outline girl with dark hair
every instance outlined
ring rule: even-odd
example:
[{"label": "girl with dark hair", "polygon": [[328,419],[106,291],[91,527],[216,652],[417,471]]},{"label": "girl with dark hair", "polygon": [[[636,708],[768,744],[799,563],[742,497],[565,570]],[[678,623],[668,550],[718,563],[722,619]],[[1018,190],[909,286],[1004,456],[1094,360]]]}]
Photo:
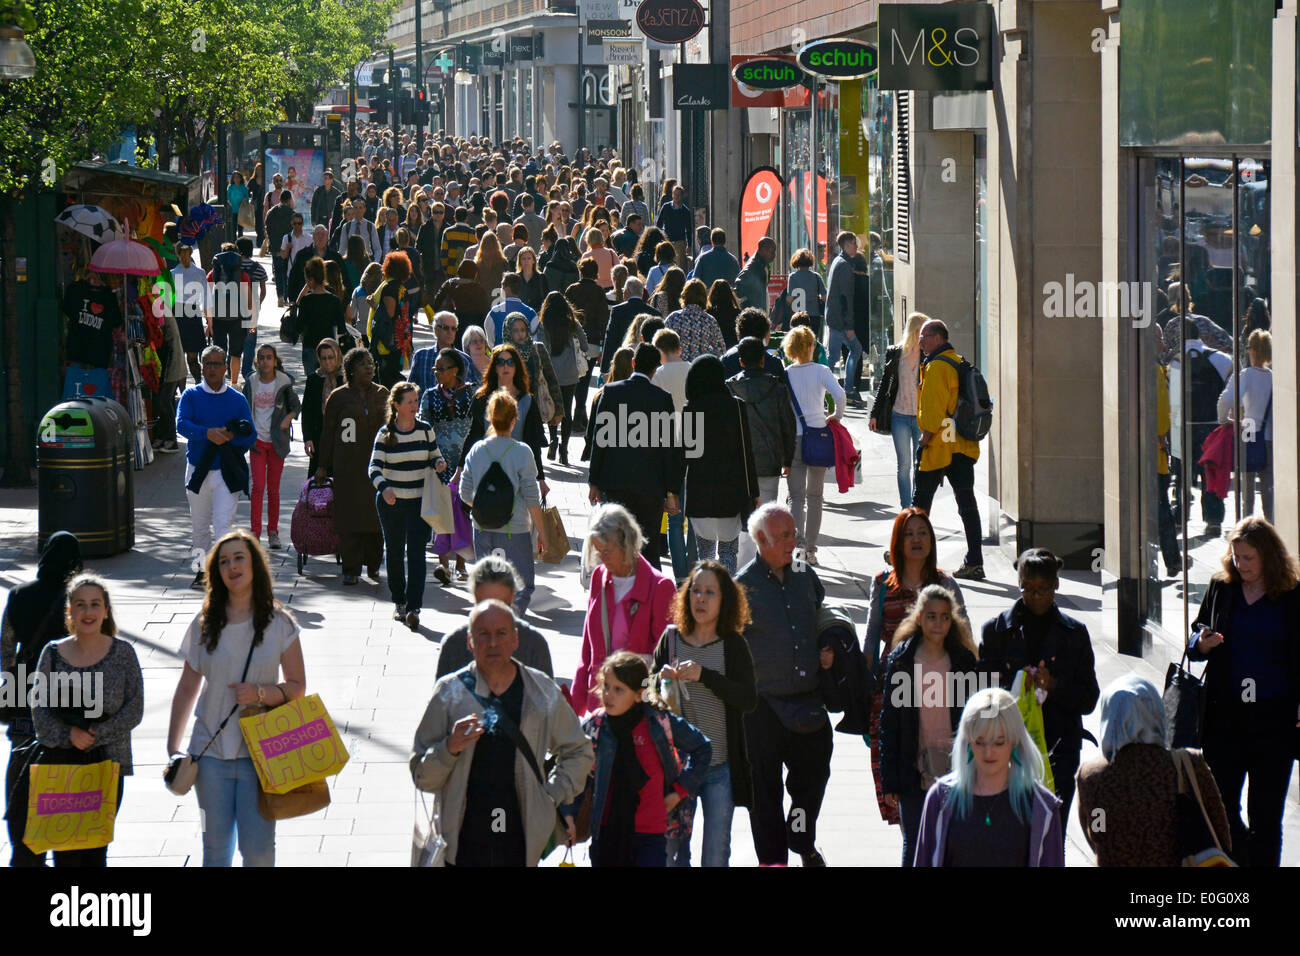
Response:
[{"label": "girl with dark hair", "polygon": [[760,499],[747,406],[726,387],[726,373],[718,356],[704,354],[695,359],[686,378],[686,403],[682,416],[683,441],[689,449],[698,450],[701,454],[686,457],[685,496],[682,507],[696,535],[700,558],[716,558],[731,573],[735,574],[739,534]]},{"label": "girl with dark hair", "polygon": [[710,286],[705,309],[716,321],[728,349],[735,347],[738,342],[738,334],[736,328],[736,322],[741,310],[740,304],[730,283],[723,279],[717,279]]},{"label": "girl with dark hair", "polygon": [[[757,692],[752,655],[743,634],[751,619],[745,589],[738,585],[725,566],[706,558],[695,565],[676,593],[671,612],[674,625],[665,631],[654,652],[654,666],[658,675],[682,683],[682,717],[700,730],[712,743],[710,764],[701,784],[699,797],[704,809],[703,867],[727,867],[734,807],[749,807],[752,801],[752,785],[743,716],[757,707]],[[668,840],[669,866],[690,866],[690,841],[677,835]],[[684,800],[686,817],[693,817],[695,797]]]},{"label": "girl with dark hair", "polygon": [[525,246],[519,249],[516,261],[516,268],[521,279],[520,300],[536,311],[540,311],[547,289],[546,279],[538,268],[538,257],[532,246]]},{"label": "girl with dark hair", "polygon": [[339,537],[344,585],[357,585],[363,563],[371,580],[377,583],[382,554],[381,528],[373,502],[373,489],[368,474],[372,445],[386,414],[388,389],[374,383],[375,365],[372,354],[364,348],[354,348],[344,356],[345,387],[336,388],[326,399],[317,454],[316,478],[321,482],[332,476],[335,496],[335,529]]},{"label": "girl with dark hair", "polygon": [[682,294],[687,282],[684,271],[673,265],[664,274],[663,279],[659,284],[657,290],[649,299],[650,306],[661,316],[667,316],[683,308]]},{"label": "girl with dark hair", "polygon": [[410,382],[399,382],[389,394],[387,423],[378,431],[374,441],[369,476],[376,490],[375,505],[383,531],[390,593],[394,604],[393,620],[404,621],[411,630],[418,633],[426,579],[425,549],[432,529],[420,514],[426,471],[431,466],[438,474],[446,470],[446,462],[435,441],[435,433],[429,423],[417,417],[420,399],[420,387]]},{"label": "girl with dark hair", "polygon": [[251,527],[254,537],[260,538],[262,523],[262,502],[264,493],[267,498],[267,522],[268,546],[276,551],[282,547],[278,533],[281,478],[285,460],[290,452],[292,424],[302,407],[294,388],[294,380],[284,369],[274,345],[264,342],[256,352],[257,375],[245,379],[243,392],[251,410],[257,440],[250,454],[251,484]]},{"label": "girl with dark hair", "polygon": [[[669,270],[678,266],[676,250],[673,244],[665,239],[656,246],[654,252],[654,265],[647,274],[645,296],[651,299]],[[665,315],[681,306],[679,302],[670,309],[660,312]],[[683,283],[684,287],[685,274],[683,269]],[[681,290],[676,289],[678,296]]]},{"label": "girl with dark hair", "polygon": [[894,635],[884,681],[885,690],[881,716],[881,776],[885,802],[899,811],[903,832],[903,867],[913,866],[924,798],[932,783],[949,772],[952,741],[966,703],[966,687],[972,695],[979,687],[973,680],[977,668],[976,649],[968,622],[953,593],[937,585],[926,585]]},{"label": "girl with dark hair", "polygon": [[555,462],[557,455],[564,466],[569,466],[568,445],[572,430],[574,398],[579,380],[587,373],[586,356],[588,349],[588,339],[568,300],[560,292],[550,292],[543,302],[539,317],[539,324],[544,333],[551,357],[555,375],[561,392],[561,408],[562,420],[557,441],[557,425],[550,423],[550,447],[548,459]]},{"label": "girl with dark hair", "polygon": [[[439,448],[448,462],[460,462],[471,427],[474,394],[466,379],[468,371],[463,353],[453,348],[444,348],[438,353],[434,366],[436,386],[427,390],[421,397],[419,417],[434,427]],[[436,534],[433,541],[433,549],[440,562],[432,573],[445,586],[451,583],[448,565],[450,556],[455,554],[457,578],[464,580],[467,576],[465,561],[473,558],[472,527],[464,509],[453,508],[455,531],[451,534]],[[440,479],[449,486],[453,501],[458,500],[458,486],[451,468],[439,472]]]},{"label": "girl with dark hair", "polygon": [[361,277],[371,260],[366,248],[366,243],[362,236],[355,234],[348,237],[345,256],[342,266],[346,288],[350,290],[356,288],[360,283]]},{"label": "girl with dark hair", "polygon": [[549,249],[539,258],[539,265],[546,279],[548,291],[563,293],[571,285],[579,280],[578,253],[576,242],[566,236],[561,236],[555,240]]},{"label": "girl with dark hair", "polygon": [[325,337],[340,338],[346,334],[345,309],[338,296],[328,288],[325,261],[318,257],[314,257],[305,264],[304,271],[305,285],[295,305],[301,335],[303,368],[306,375],[310,376],[316,369],[316,346]]},{"label": "girl with dark hair", "polygon": [[[34,698],[31,713],[40,748],[25,753],[27,772],[18,780],[16,790],[23,798],[12,803],[10,823],[17,828],[20,846],[27,819],[27,793],[30,787],[30,768],[46,764],[87,764],[109,759],[121,767],[116,800],[119,811],[126,777],[133,774],[132,732],[143,718],[143,677],[132,643],[118,638],[109,594],[103,579],[85,573],[73,579],[68,587],[63,625],[68,637],[45,644],[35,669],[42,675],[45,688],[95,685],[94,710],[56,706],[42,694]],[[54,866],[105,867],[108,845],[91,849],[54,851]],[[45,852],[33,853],[24,845],[22,858],[15,850],[15,865],[44,865]]]},{"label": "girl with dark hair", "polygon": [[[689,839],[691,821],[680,804],[698,793],[710,766],[712,748],[709,740],[686,720],[662,709],[662,702],[649,690],[650,672],[642,655],[620,650],[605,659],[598,674],[603,706],[585,720],[582,727],[594,745],[596,757],[592,772],[591,859],[593,867],[666,867],[669,837]],[[578,808],[576,803],[562,810],[570,817]]]},{"label": "girl with dark hair", "polygon": [[635,265],[638,273],[643,280],[647,279],[656,262],[656,253],[659,245],[666,241],[666,236],[662,230],[655,226],[647,226],[643,231],[634,252]]},{"label": "girl with dark hair", "polygon": [[[1188,658],[1207,662],[1204,680],[1206,695],[1202,734],[1204,751],[1227,810],[1232,836],[1232,858],[1241,865],[1272,868],[1280,865],[1283,813],[1295,754],[1296,728],[1300,721],[1300,569],[1271,523],[1259,517],[1249,517],[1238,523],[1228,536],[1228,549],[1203,598],[1188,642]],[[1248,824],[1241,819],[1241,791],[1249,777]]]},{"label": "girl with dark hair", "polygon": [[207,555],[205,601],[179,649],[185,664],[173,698],[167,741],[168,754],[174,757],[180,752],[182,734],[192,712],[196,719],[187,752],[199,755],[196,790],[203,819],[204,866],[229,867],[232,862],[236,836],[244,866],[274,866],[275,822],[262,817],[258,809],[259,779],[237,719],[227,719],[239,709],[259,705],[274,707],[302,697],[307,685],[297,622],[275,598],[267,559],[255,537],[240,529],[223,536]]},{"label": "girl with dark hair", "polygon": [[1090,637],[1085,624],[1062,612],[1054,601],[1063,562],[1046,548],[1033,548],[1022,553],[1015,565],[1019,573],[1021,598],[1007,611],[985,623],[980,644],[980,668],[998,673],[998,686],[1009,689],[1022,669],[1037,688],[1047,693],[1042,705],[1045,740],[1055,792],[1062,802],[1061,814],[1068,814],[1073,797],[1083,737],[1093,738],[1083,729],[1083,716],[1094,710],[1100,695]]},{"label": "girl with dark hair", "polygon": [[873,689],[867,738],[880,813],[885,822],[897,825],[899,821],[897,807],[886,803],[881,783],[880,756],[880,718],[883,699],[885,662],[896,631],[914,605],[921,590],[929,585],[937,585],[954,594],[958,608],[964,610],[964,600],[958,581],[937,567],[937,540],[930,520],[923,510],[907,507],[894,520],[886,561],[891,567],[876,574],[870,590],[863,654],[872,676]]},{"label": "girl with dark hair", "polygon": [[546,441],[541,418],[530,390],[531,380],[527,366],[518,347],[509,342],[493,349],[491,363],[482,383],[474,397],[470,411],[470,429],[465,439],[455,481],[459,482],[461,471],[470,448],[486,437],[488,432],[487,408],[490,396],[499,390],[505,390],[517,402],[517,416],[511,437],[526,444],[533,450],[537,472],[537,478],[543,497],[549,492],[549,486],[544,482],[541,450]]}]

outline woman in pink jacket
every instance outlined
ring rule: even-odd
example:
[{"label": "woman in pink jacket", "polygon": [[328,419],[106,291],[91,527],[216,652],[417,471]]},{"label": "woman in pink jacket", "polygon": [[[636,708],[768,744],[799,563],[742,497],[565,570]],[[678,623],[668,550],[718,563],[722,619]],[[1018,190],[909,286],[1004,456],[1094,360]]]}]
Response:
[{"label": "woman in pink jacket", "polygon": [[616,504],[603,504],[594,511],[586,539],[584,562],[588,567],[599,561],[592,574],[580,661],[571,692],[571,702],[579,716],[600,707],[600,702],[595,693],[595,678],[607,655],[622,649],[650,657],[670,620],[670,608],[675,592],[674,582],[653,568],[640,553],[643,537],[636,520],[626,508]]}]

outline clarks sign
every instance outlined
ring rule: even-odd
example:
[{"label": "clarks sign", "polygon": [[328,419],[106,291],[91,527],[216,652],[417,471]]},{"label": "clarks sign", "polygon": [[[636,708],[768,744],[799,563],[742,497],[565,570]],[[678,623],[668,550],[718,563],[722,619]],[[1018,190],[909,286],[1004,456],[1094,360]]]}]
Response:
[{"label": "clarks sign", "polygon": [[989,3],[959,3],[955,4],[882,4],[879,11],[880,68],[878,88],[886,90],[968,91],[992,90],[993,12]]},{"label": "clarks sign", "polygon": [[729,89],[726,67],[721,64],[678,64],[673,67],[673,107],[678,110],[726,110],[729,104]]},{"label": "clarks sign", "polygon": [[682,43],[695,37],[705,26],[705,10],[696,0],[644,0],[637,6],[635,18],[637,26],[644,35],[654,41],[667,44]]},{"label": "clarks sign", "polygon": [[843,38],[832,38],[809,43],[800,49],[797,59],[798,65],[805,71],[825,79],[836,80],[849,80],[865,78],[875,73],[877,69],[877,52],[875,47],[860,41]]},{"label": "clarks sign", "polygon": [[745,60],[737,64],[732,71],[733,78],[737,83],[755,90],[781,90],[799,85],[805,75],[791,60],[772,57]]}]

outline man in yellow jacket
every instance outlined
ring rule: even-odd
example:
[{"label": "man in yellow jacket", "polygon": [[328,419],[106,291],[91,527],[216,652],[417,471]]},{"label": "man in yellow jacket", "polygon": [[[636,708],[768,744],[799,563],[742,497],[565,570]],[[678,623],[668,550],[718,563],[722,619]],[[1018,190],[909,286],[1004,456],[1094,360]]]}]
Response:
[{"label": "man in yellow jacket", "polygon": [[921,430],[920,452],[914,484],[915,491],[913,506],[930,513],[935,492],[946,477],[953,490],[967,539],[967,552],[964,562],[954,573],[954,577],[981,581],[985,577],[982,565],[982,536],[979,513],[974,490],[974,466],[979,456],[979,443],[958,435],[953,417],[957,407],[960,381],[958,371],[950,361],[960,364],[962,359],[950,344],[947,326],[938,319],[928,319],[921,328],[919,342],[925,355],[922,362],[918,404],[918,425]]}]

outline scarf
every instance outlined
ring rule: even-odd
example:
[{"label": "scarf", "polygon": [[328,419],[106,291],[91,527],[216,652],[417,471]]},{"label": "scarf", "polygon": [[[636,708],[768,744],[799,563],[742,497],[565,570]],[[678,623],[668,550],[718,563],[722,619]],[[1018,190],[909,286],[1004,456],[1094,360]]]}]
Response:
[{"label": "scarf", "polygon": [[645,706],[638,702],[624,714],[617,716],[606,716],[606,732],[613,733],[617,741],[614,761],[610,776],[603,821],[598,824],[599,842],[593,841],[593,866],[630,867],[634,862],[635,817],[639,804],[641,790],[649,778],[641,767],[636,754],[633,731],[645,719]]}]

